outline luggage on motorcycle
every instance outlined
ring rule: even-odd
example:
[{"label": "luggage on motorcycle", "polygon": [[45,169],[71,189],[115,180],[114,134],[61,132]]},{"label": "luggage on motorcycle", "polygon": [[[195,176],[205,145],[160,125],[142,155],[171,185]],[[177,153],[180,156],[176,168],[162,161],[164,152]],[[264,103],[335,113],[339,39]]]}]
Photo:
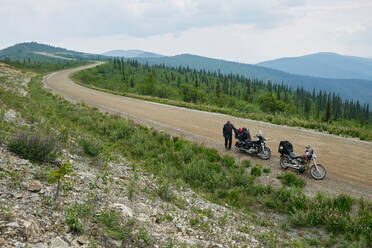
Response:
[{"label": "luggage on motorcycle", "polygon": [[238,140],[243,141],[251,141],[251,136],[249,130],[247,128],[243,127],[244,128],[240,128],[238,132],[236,132],[235,136]]},{"label": "luggage on motorcycle", "polygon": [[293,148],[292,144],[288,141],[280,141],[279,147],[278,150],[279,153],[289,155],[291,153],[293,153]]}]

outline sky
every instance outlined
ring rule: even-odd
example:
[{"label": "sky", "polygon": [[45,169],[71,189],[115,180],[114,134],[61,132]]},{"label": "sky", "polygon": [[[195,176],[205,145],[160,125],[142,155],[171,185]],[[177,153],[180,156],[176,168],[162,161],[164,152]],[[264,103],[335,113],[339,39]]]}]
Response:
[{"label": "sky", "polygon": [[281,57],[299,56],[319,52],[333,52],[342,54],[366,57],[372,57],[372,0],[204,0],[40,0],[0,0],[0,49],[22,42],[34,41],[78,51],[93,53],[101,53],[116,49],[138,49],[157,53],[168,56],[186,53],[245,63],[256,63]]}]

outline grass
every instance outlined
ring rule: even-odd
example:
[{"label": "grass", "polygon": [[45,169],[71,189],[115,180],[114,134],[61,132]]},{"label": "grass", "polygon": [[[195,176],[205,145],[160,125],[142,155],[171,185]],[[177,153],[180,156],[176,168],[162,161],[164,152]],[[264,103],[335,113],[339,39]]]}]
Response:
[{"label": "grass", "polygon": [[[99,157],[106,161],[110,160],[114,153],[118,153],[137,163],[149,172],[169,182],[181,182],[214,202],[242,209],[269,209],[288,216],[288,220],[293,226],[304,227],[324,228],[331,233],[342,234],[349,240],[357,242],[364,239],[368,245],[372,245],[372,204],[362,199],[358,201],[346,196],[326,197],[320,194],[314,198],[307,197],[299,187],[289,187],[275,190],[270,186],[263,186],[255,183],[255,178],[261,174],[261,166],[257,165],[251,168],[251,176],[245,169],[251,165],[247,161],[240,165],[230,156],[221,156],[216,150],[197,145],[178,137],[173,137],[132,123],[115,116],[101,113],[95,109],[82,105],[73,105],[62,98],[45,91],[40,83],[40,77],[33,79],[29,86],[30,98],[22,98],[0,90],[0,98],[7,107],[16,109],[27,120],[33,120],[36,126],[44,120],[42,127],[59,131],[68,129],[68,138],[60,139],[60,147],[80,146],[84,150],[84,144],[80,142],[71,142],[71,137],[75,140],[85,139],[89,141],[96,141],[100,144]],[[106,218],[95,220],[114,237],[124,238],[128,233],[127,227],[131,223],[124,222],[111,225],[107,220],[117,221],[117,217],[114,212],[99,213]],[[85,208],[74,214],[70,214],[66,221],[72,230],[79,232],[81,228],[78,219],[84,218]],[[158,191],[159,197],[166,199],[172,199],[166,184]],[[87,151],[96,147],[89,142]],[[135,232],[142,237],[147,240],[145,233]],[[296,181],[289,175],[288,183]],[[93,151],[91,155],[97,155],[97,151]]]},{"label": "grass", "polygon": [[288,172],[277,176],[277,178],[281,181],[283,185],[290,187],[295,187],[302,188],[304,187],[306,183],[305,182],[302,178],[297,177],[294,173]]}]

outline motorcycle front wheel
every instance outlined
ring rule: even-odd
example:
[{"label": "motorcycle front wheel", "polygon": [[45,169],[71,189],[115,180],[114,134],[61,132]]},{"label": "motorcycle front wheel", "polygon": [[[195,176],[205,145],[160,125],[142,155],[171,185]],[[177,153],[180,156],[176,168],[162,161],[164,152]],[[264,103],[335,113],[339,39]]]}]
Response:
[{"label": "motorcycle front wheel", "polygon": [[286,156],[281,156],[280,160],[280,164],[281,168],[286,170],[287,168],[288,170],[288,165],[286,165],[290,163],[290,162],[288,157]]},{"label": "motorcycle front wheel", "polygon": [[260,156],[260,158],[264,160],[268,160],[269,159],[271,155],[271,151],[270,148],[266,147],[265,146],[264,151],[261,151]]},{"label": "motorcycle front wheel", "polygon": [[321,180],[325,178],[326,174],[326,170],[325,167],[320,164],[317,164],[318,169],[317,169],[314,164],[310,169],[310,173],[313,178],[317,180]]}]

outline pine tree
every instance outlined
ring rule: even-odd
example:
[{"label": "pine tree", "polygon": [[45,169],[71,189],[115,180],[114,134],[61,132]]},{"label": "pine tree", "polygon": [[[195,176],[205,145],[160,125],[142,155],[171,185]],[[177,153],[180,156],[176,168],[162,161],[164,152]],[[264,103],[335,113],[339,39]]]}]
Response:
[{"label": "pine tree", "polygon": [[304,113],[306,118],[309,119],[310,110],[311,106],[311,103],[309,98],[306,98],[304,106]]},{"label": "pine tree", "polygon": [[219,97],[220,97],[221,93],[221,89],[219,80],[217,80],[216,89],[216,96]]},{"label": "pine tree", "polygon": [[326,108],[325,121],[328,122],[331,120],[331,99],[330,95],[328,95],[328,99]]}]

